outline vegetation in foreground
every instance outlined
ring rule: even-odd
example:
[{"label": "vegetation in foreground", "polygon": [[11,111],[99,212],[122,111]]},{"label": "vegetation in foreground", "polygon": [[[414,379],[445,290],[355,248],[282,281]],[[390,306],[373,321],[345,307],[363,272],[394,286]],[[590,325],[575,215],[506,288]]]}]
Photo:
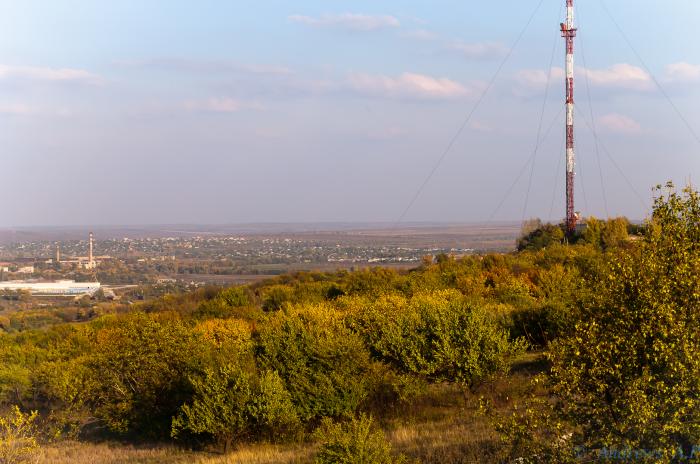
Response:
[{"label": "vegetation in foreground", "polygon": [[[459,258],[442,256],[406,273],[378,269],[354,272],[294,274],[251,286],[170,296],[82,324],[59,324],[45,329],[15,332],[0,336],[0,401],[7,410],[0,424],[0,462],[21,462],[38,457],[45,462],[61,462],[61,452],[76,462],[153,462],[182,460],[186,462],[441,462],[568,462],[598,460],[666,462],[695,459],[700,435],[700,196],[689,188],[678,194],[669,186],[658,195],[652,215],[638,240],[629,240],[625,221],[588,221],[589,226],[575,244],[564,246],[556,227],[541,226],[526,233],[518,253]],[[133,443],[120,458],[109,458],[109,443]]]}]

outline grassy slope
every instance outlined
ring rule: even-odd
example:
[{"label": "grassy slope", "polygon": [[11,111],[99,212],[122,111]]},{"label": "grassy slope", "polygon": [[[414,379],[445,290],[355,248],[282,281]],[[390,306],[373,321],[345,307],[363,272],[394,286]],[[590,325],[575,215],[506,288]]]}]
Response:
[{"label": "grassy slope", "polygon": [[[488,419],[478,413],[478,397],[483,396],[491,400],[498,410],[507,411],[513,398],[522,397],[523,392],[532,375],[542,369],[540,354],[528,354],[515,365],[512,373],[506,378],[485,386],[473,396],[466,399],[461,391],[452,385],[433,385],[423,398],[393,412],[382,424],[396,452],[405,454],[411,459],[424,464],[450,464],[496,462],[501,445],[498,437]],[[41,449],[38,464],[128,464],[179,463],[216,464],[307,464],[313,461],[315,444],[311,443],[304,445],[244,445],[226,456],[216,453],[186,451],[175,447],[159,445],[138,447],[113,443],[94,444],[77,442],[64,442]]]}]

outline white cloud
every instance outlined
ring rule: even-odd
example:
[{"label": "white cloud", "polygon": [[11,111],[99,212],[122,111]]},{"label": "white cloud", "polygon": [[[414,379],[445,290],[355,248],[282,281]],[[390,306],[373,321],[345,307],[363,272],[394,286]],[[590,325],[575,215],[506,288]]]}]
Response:
[{"label": "white cloud", "polygon": [[[622,63],[613,65],[603,69],[588,69],[581,67],[576,68],[579,89],[583,88],[586,78],[592,87],[637,91],[648,91],[654,89],[654,83],[651,76],[641,68]],[[548,74],[546,70],[538,69],[525,69],[517,72],[514,79],[515,83],[514,93],[521,96],[530,96],[543,91],[548,80]],[[550,84],[559,85],[565,77],[565,70],[560,67],[552,67]]]},{"label": "white cloud", "polygon": [[598,124],[601,129],[607,132],[621,134],[625,134],[629,135],[641,133],[642,129],[640,123],[627,116],[615,113],[611,113],[598,118]]},{"label": "white cloud", "polygon": [[313,17],[301,15],[293,15],[289,17],[290,21],[314,27],[329,28],[338,28],[351,31],[356,31],[367,32],[390,28],[395,28],[400,26],[400,22],[396,17],[387,15],[377,16],[359,14],[346,13],[342,14],[328,14],[317,17]]},{"label": "white cloud", "polygon": [[577,71],[585,74],[588,78],[591,84],[595,86],[626,89],[630,90],[645,91],[653,89],[654,85],[651,77],[647,72],[640,68],[629,64],[622,63],[603,69],[586,69],[582,68]]},{"label": "white cloud", "polygon": [[685,62],[680,62],[676,63],[670,64],[666,67],[666,72],[665,74],[666,80],[673,82],[695,82],[700,81],[700,65],[696,65]]},{"label": "white cloud", "polygon": [[418,29],[402,34],[402,37],[425,42],[439,42],[440,48],[444,51],[448,51],[470,60],[477,59],[490,59],[504,56],[508,51],[507,47],[499,42],[466,42],[461,40],[442,37],[438,34],[425,29]]},{"label": "white cloud", "polygon": [[508,51],[506,47],[502,44],[497,42],[478,42],[470,43],[459,41],[454,41],[448,45],[448,49],[456,52],[468,59],[486,59],[504,56]]},{"label": "white cloud", "polygon": [[60,82],[80,82],[94,84],[99,83],[100,80],[98,76],[82,69],[66,68],[52,68],[44,67],[22,66],[0,65],[0,79],[21,79]]},{"label": "white cloud", "polygon": [[446,78],[439,78],[413,73],[405,73],[397,77],[363,74],[354,74],[349,77],[349,85],[351,89],[361,94],[388,98],[411,99],[450,99],[466,97],[472,95],[474,91],[457,82]]},{"label": "white cloud", "polygon": [[236,99],[225,97],[217,97],[201,100],[191,100],[184,103],[185,109],[192,111],[196,111],[218,113],[233,113],[245,110],[260,110],[264,108],[260,103],[243,102]]}]

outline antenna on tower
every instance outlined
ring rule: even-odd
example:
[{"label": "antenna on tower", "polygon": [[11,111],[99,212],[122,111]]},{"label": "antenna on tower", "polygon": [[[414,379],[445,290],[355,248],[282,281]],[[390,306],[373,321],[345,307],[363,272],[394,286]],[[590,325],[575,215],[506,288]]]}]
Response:
[{"label": "antenna on tower", "polygon": [[574,38],[576,37],[577,29],[574,24],[574,0],[566,0],[566,22],[561,24],[561,32],[566,44],[566,229],[569,234],[574,234],[578,218],[575,210],[574,195],[575,173],[574,116]]}]

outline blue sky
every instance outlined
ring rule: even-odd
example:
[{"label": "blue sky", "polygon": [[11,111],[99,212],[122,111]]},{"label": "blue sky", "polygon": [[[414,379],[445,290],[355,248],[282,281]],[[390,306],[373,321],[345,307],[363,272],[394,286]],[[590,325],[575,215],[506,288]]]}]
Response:
[{"label": "blue sky", "polygon": [[[491,79],[539,0],[470,1],[173,1],[0,1],[0,142],[3,171],[0,193],[4,199],[0,225],[373,221],[392,222],[400,216]],[[605,0],[607,6],[649,68],[649,73],[620,35],[598,0],[587,0],[578,6],[577,104],[578,208],[584,215],[645,217],[650,201],[650,186],[672,179],[678,184],[700,178],[700,145],[653,83],[656,78],[694,130],[700,133],[700,45],[694,35],[700,12],[700,2]],[[515,220],[535,216],[556,220],[563,216],[562,39],[556,34],[564,0],[545,0],[468,125],[404,218],[409,221],[454,221]],[[552,128],[538,150],[533,171],[527,162],[533,152],[548,80],[543,127]],[[589,126],[595,126],[603,147],[597,151]]]}]

